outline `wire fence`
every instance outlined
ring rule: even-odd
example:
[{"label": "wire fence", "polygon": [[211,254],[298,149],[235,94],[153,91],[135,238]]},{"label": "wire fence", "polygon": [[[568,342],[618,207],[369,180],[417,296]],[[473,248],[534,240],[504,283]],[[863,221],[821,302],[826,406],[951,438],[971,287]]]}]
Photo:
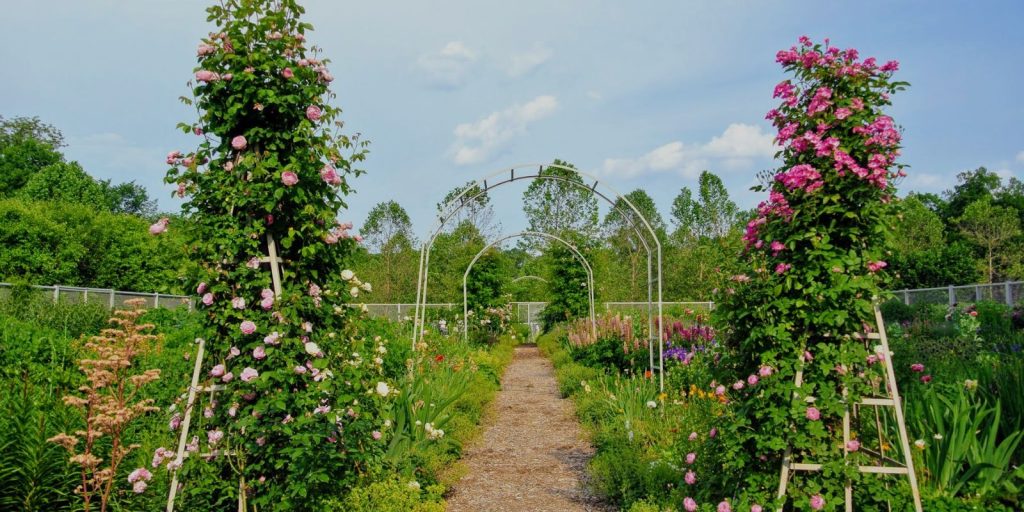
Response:
[{"label": "wire fence", "polygon": [[[194,304],[193,297],[169,294],[122,291],[107,289],[56,285],[52,286],[33,285],[28,287],[32,293],[47,297],[56,302],[74,304],[95,304],[104,305],[110,309],[123,305],[126,300],[140,298],[146,300],[145,309],[159,308],[173,309],[184,307],[191,310]],[[9,283],[0,283],[0,299],[5,299],[9,297],[16,286]]]},{"label": "wire fence", "polygon": [[977,284],[958,286],[900,290],[893,293],[907,305],[926,303],[950,305],[986,301],[1002,302],[1011,307],[1024,301],[1024,282],[1020,281],[1007,281],[1009,282]]}]

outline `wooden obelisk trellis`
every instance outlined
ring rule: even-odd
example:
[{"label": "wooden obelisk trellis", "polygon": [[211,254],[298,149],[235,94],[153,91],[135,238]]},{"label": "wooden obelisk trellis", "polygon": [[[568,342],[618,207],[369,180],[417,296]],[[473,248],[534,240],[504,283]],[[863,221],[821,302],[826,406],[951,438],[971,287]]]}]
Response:
[{"label": "wooden obelisk trellis", "polygon": [[[901,400],[899,395],[892,364],[891,355],[881,311],[876,303],[874,309],[875,321],[877,325],[876,331],[865,335],[856,334],[851,337],[864,341],[877,340],[881,348],[880,358],[885,374],[885,387],[889,392],[889,396],[865,397],[857,404],[853,404],[853,411],[848,403],[843,416],[843,443],[844,457],[849,456],[848,443],[851,439],[851,411],[854,416],[858,416],[860,407],[868,406],[873,408],[879,445],[879,452],[863,447],[859,449],[878,460],[877,465],[858,465],[857,469],[862,473],[907,475],[916,512],[922,512],[921,498],[914,468]],[[901,462],[885,456],[882,424],[879,412],[879,407],[889,407],[893,409],[898,429],[899,443],[905,460]],[[792,447],[787,447],[783,459],[778,494],[779,498],[785,498],[791,473],[796,471],[815,472],[822,470],[822,463],[792,462]],[[845,485],[845,512],[854,511],[852,485],[848,479]],[[799,389],[803,382],[803,370],[801,366],[797,371],[794,385]],[[842,395],[847,395],[845,388]],[[783,510],[780,505],[779,512]]]},{"label": "wooden obelisk trellis", "polygon": [[[191,421],[194,406],[199,393],[210,393],[210,399],[212,403],[214,393],[226,389],[225,385],[200,386],[199,383],[205,351],[205,340],[199,339],[195,363],[182,420],[179,440],[174,460],[175,468],[172,473],[172,479],[169,492],[166,511],[173,512],[179,483],[178,472],[183,462]],[[281,272],[280,267],[281,261],[278,257],[275,240],[268,233],[267,238],[268,256],[264,257],[259,260],[262,264],[268,264],[270,268],[275,298],[279,299],[282,295]],[[238,512],[246,512],[247,508],[246,492],[244,477],[240,477],[239,485]]]}]

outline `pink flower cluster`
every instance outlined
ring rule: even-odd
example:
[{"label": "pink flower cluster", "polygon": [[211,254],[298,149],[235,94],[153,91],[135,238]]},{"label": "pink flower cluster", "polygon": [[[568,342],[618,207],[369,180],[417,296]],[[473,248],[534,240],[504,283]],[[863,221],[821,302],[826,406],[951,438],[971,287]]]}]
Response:
[{"label": "pink flower cluster", "polygon": [[337,186],[342,184],[342,180],[335,169],[329,165],[325,165],[320,172],[321,177],[325,183],[330,185]]},{"label": "pink flower cluster", "polygon": [[351,235],[348,231],[354,228],[352,222],[339,223],[327,233],[324,237],[325,242],[329,244],[334,244],[341,240],[350,238],[358,242],[362,242],[363,238],[359,235]]},{"label": "pink flower cluster", "polygon": [[144,492],[148,486],[148,481],[151,480],[153,475],[146,468],[140,467],[131,472],[128,477],[128,482],[133,484],[133,492],[140,494]]},{"label": "pink flower cluster", "polygon": [[821,174],[812,166],[808,164],[801,164],[793,167],[788,170],[777,175],[776,180],[784,185],[787,189],[792,190],[801,189],[808,193],[812,193],[821,188],[824,184],[821,178]]}]

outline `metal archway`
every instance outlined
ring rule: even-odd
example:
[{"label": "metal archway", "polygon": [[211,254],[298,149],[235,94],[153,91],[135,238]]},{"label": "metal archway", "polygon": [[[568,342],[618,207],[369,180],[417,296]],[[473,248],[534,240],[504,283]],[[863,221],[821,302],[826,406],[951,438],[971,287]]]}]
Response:
[{"label": "metal archway", "polygon": [[[515,166],[493,173],[476,182],[446,204],[451,209],[441,213],[434,229],[425,238],[421,247],[416,306],[414,314],[412,343],[414,350],[417,341],[422,334],[426,306],[430,253],[434,242],[447,222],[473,200],[502,185],[521,180],[545,179],[559,181],[589,190],[610,205],[614,210],[624,213],[608,195],[613,195],[624,203],[642,223],[643,229],[628,215],[622,216],[634,229],[648,256],[648,332],[649,366],[652,371],[656,368],[659,372],[659,389],[664,390],[664,364],[663,359],[664,343],[660,331],[660,323],[663,312],[662,289],[662,247],[656,233],[648,221],[627,198],[594,176],[574,168],[555,164],[531,164]],[[590,185],[557,176],[542,174],[547,167],[569,171],[594,182]],[[654,361],[654,344],[658,343],[658,366]],[[656,303],[659,326],[655,331],[654,307]],[[517,174],[516,169],[535,169],[534,173],[528,171]],[[648,236],[654,244],[654,252],[648,242]],[[472,196],[466,197],[475,188],[478,192]],[[501,177],[497,181],[487,182],[497,177]],[[657,284],[655,301],[655,283]],[[652,261],[656,255],[656,263]]]},{"label": "metal archway", "polygon": [[532,275],[526,275],[513,279],[510,283],[516,283],[523,280],[531,279],[540,281],[545,283],[549,282],[547,280],[538,276]]},{"label": "metal archway", "polygon": [[596,339],[596,312],[594,294],[594,275],[592,267],[577,247],[560,237],[546,233],[530,231],[523,231],[504,236],[493,241],[481,249],[471,261],[467,267],[463,279],[464,309],[463,322],[464,342],[468,342],[468,276],[476,262],[490,249],[510,239],[531,236],[540,237],[560,242],[566,246],[582,264],[587,272],[588,278],[588,295],[592,334]]}]

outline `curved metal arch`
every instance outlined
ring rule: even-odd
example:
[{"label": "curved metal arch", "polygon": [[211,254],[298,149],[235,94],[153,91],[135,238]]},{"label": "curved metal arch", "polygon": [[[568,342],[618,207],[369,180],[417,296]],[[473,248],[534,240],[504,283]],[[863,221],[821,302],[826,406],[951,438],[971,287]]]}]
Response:
[{"label": "curved metal arch", "polygon": [[[490,249],[510,239],[531,236],[540,237],[560,242],[567,247],[582,264],[587,272],[588,278],[588,287],[589,309],[591,322],[592,334],[596,340],[596,312],[594,296],[594,273],[592,267],[576,246],[560,237],[548,233],[531,231],[521,231],[516,233],[504,236],[493,241],[482,248],[470,262],[464,274],[463,281],[464,305],[463,325],[464,341],[468,343],[468,276],[476,262]],[[535,276],[523,276],[527,277],[537,277]]]},{"label": "curved metal arch", "polygon": [[[422,334],[427,292],[427,278],[429,274],[429,261],[431,249],[436,238],[444,226],[452,217],[473,200],[502,185],[525,179],[547,179],[566,182],[578,187],[587,189],[605,201],[614,209],[623,213],[605,193],[597,190],[599,185],[619,199],[641,220],[656,249],[652,251],[644,232],[629,215],[622,216],[635,230],[648,255],[648,302],[649,366],[652,371],[657,368],[659,372],[659,388],[664,391],[664,363],[663,359],[664,343],[659,329],[655,331],[653,306],[657,303],[657,315],[659,319],[663,316],[662,263],[662,247],[656,233],[648,221],[629,199],[591,174],[566,166],[555,164],[529,164],[514,166],[491,174],[475,182],[446,204],[446,206],[454,204],[446,214],[440,214],[435,228],[425,237],[421,250],[412,343],[414,348],[417,341]],[[588,186],[582,182],[566,179],[562,177],[542,174],[545,168],[555,168],[570,171],[593,181],[592,185]],[[516,168],[537,168],[535,174],[516,174]],[[658,345],[658,366],[655,366],[653,348],[656,341]],[[504,176],[507,171],[508,177],[489,184],[488,180],[498,176]],[[657,301],[654,300],[653,284],[657,282]],[[467,200],[467,194],[475,188],[479,191]],[[658,259],[655,267],[651,261],[654,254]],[[652,273],[657,269],[657,279]]]},{"label": "curved metal arch", "polygon": [[525,275],[514,279],[509,282],[516,283],[523,280],[530,279],[537,280],[545,283],[549,283],[546,279],[533,275]]}]

